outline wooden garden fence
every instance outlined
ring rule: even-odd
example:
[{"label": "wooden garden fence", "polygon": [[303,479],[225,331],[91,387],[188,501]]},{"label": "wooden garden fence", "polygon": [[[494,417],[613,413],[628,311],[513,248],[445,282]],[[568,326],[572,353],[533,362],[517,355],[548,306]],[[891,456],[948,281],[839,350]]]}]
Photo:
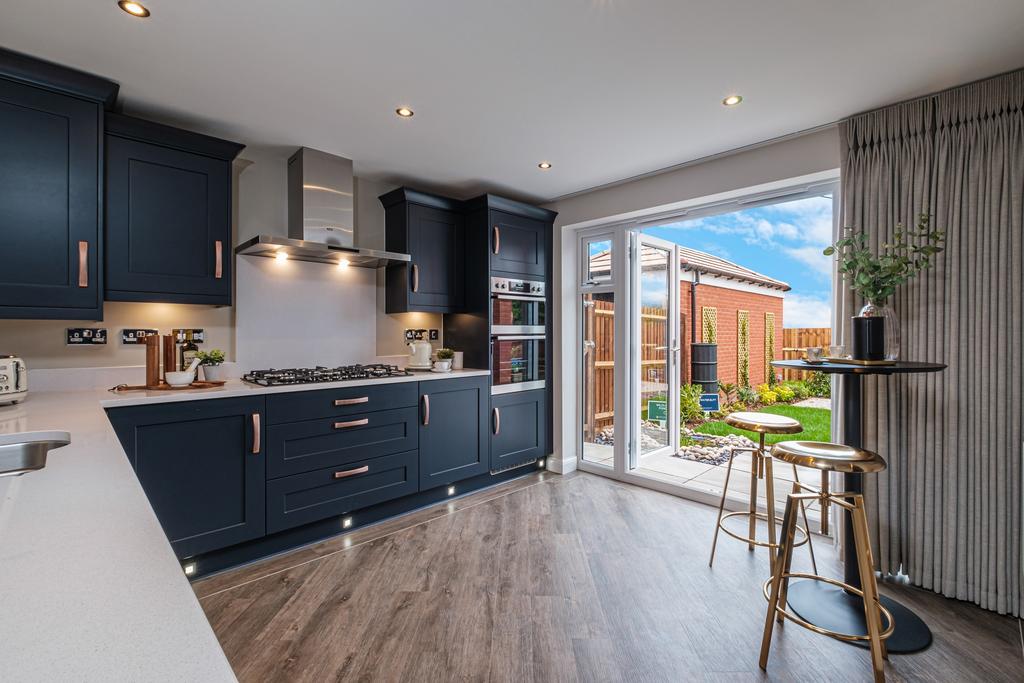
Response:
[{"label": "wooden garden fence", "polygon": [[[825,348],[831,344],[831,328],[783,328],[783,358],[788,360],[804,358],[804,350],[808,347],[819,346]],[[802,379],[807,375],[804,371],[785,369],[783,373],[783,380],[797,380]]]}]

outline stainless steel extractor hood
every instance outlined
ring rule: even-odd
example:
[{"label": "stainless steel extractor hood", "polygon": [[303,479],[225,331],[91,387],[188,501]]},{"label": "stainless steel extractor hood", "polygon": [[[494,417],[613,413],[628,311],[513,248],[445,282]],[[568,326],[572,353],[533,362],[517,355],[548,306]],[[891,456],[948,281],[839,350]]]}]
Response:
[{"label": "stainless steel extractor hood", "polygon": [[353,167],[351,160],[308,148],[300,148],[288,161],[288,238],[272,235],[258,235],[238,245],[235,250],[236,254],[271,257],[287,254],[287,258],[335,265],[346,263],[352,266],[374,268],[411,261],[410,255],[362,248],[355,243],[355,205]]}]

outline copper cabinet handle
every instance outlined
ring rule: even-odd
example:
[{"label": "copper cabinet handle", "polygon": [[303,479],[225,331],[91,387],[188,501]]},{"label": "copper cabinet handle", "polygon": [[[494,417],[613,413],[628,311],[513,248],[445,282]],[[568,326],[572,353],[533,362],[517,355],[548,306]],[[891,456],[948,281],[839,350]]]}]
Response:
[{"label": "copper cabinet handle", "polygon": [[362,419],[350,421],[342,422],[334,422],[334,429],[342,429],[354,427],[359,426],[363,426],[368,424],[369,420],[368,418],[362,418]]},{"label": "copper cabinet handle", "polygon": [[412,266],[413,283],[412,284],[412,292],[418,292],[419,286],[419,269],[418,265],[414,264]]},{"label": "copper cabinet handle", "polygon": [[500,229],[498,225],[494,225],[492,229],[493,235],[493,246],[492,253],[495,255],[499,254],[500,248]]},{"label": "copper cabinet handle", "polygon": [[334,472],[333,477],[335,479],[340,479],[365,473],[369,471],[369,465],[365,465],[360,467],[349,470]]},{"label": "copper cabinet handle", "polygon": [[500,411],[499,407],[493,407],[493,420],[494,424],[493,433],[494,436],[498,436],[500,433],[501,424]]},{"label": "copper cabinet handle", "polygon": [[87,241],[78,241],[79,269],[78,286],[81,288],[86,288],[89,286],[88,279],[88,250],[89,246]]},{"label": "copper cabinet handle", "polygon": [[220,280],[223,276],[223,244],[221,240],[216,240],[214,244],[215,248],[215,278]]},{"label": "copper cabinet handle", "polygon": [[251,414],[252,419],[253,433],[253,437],[252,454],[259,454],[261,450],[261,443],[260,414],[257,412]]},{"label": "copper cabinet handle", "polygon": [[423,425],[428,427],[430,418],[430,403],[428,394],[424,394],[422,397],[423,405]]},{"label": "copper cabinet handle", "polygon": [[368,403],[369,399],[368,395],[363,397],[344,399],[334,399],[334,406],[338,407],[343,406],[359,404]]}]

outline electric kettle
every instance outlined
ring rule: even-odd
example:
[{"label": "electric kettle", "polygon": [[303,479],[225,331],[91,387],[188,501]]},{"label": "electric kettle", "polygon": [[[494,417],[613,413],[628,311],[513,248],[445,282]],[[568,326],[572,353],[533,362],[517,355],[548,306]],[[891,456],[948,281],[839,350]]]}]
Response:
[{"label": "electric kettle", "polygon": [[409,358],[406,367],[409,369],[419,369],[428,370],[432,368],[431,358],[432,350],[432,346],[428,341],[422,340],[416,340],[407,345],[410,351]]}]

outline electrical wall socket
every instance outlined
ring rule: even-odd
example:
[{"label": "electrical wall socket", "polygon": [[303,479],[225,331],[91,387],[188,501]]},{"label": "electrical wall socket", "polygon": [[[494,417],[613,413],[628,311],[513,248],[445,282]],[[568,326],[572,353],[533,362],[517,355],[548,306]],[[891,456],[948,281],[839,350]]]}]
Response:
[{"label": "electrical wall socket", "polygon": [[66,328],[66,345],[71,346],[105,345],[107,342],[107,332],[106,328]]},{"label": "electrical wall socket", "polygon": [[121,343],[127,345],[142,345],[146,336],[158,334],[158,330],[149,328],[123,328],[121,331]]},{"label": "electrical wall socket", "polygon": [[172,332],[176,338],[176,343],[185,343],[187,334],[190,330],[192,332],[193,342],[197,344],[202,344],[205,340],[204,330],[201,328],[181,328],[179,329],[173,329]]}]

